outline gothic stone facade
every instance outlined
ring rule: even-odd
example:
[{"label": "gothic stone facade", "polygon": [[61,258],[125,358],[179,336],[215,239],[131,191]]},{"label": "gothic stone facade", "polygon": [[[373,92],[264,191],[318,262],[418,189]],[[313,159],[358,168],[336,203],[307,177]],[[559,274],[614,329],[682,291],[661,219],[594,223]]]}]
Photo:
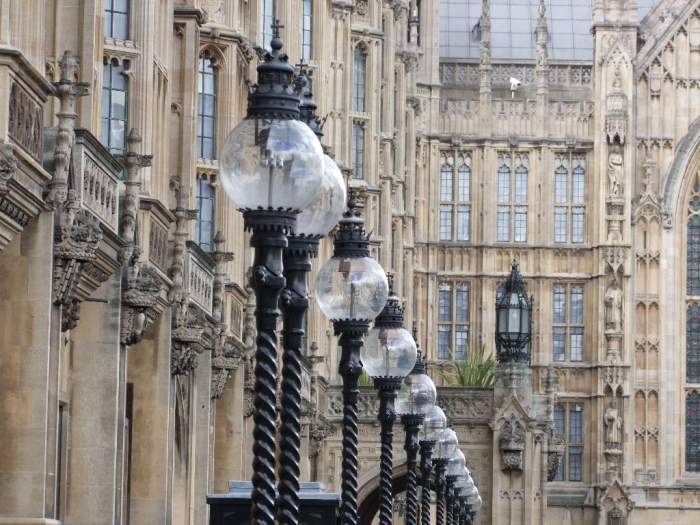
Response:
[{"label": "gothic stone facade", "polygon": [[[372,235],[372,253],[395,278],[395,287],[432,365],[483,344],[493,353],[494,299],[515,258],[536,301],[531,368],[502,371],[495,389],[462,391],[446,387],[440,393],[486,502],[477,523],[696,523],[700,518],[700,85],[700,5],[697,0],[661,0],[641,17],[633,0],[600,0],[592,4],[590,60],[550,57],[551,3],[532,3],[532,58],[503,59],[491,42],[503,19],[501,3],[479,5],[463,34],[478,51],[473,57],[440,57],[441,20],[450,2],[406,0],[107,0],[0,2],[0,167],[0,524],[201,524],[208,520],[204,494],[227,492],[227,480],[251,478],[251,411],[254,298],[245,282],[251,256],[240,215],[220,189],[216,154],[227,132],[245,116],[247,78],[252,78],[275,17],[284,21],[283,36],[292,64],[304,57],[325,124],[325,143],[355,189]],[[303,386],[304,422],[302,477],[339,491],[338,350],[328,323],[315,307],[308,315],[308,347]],[[378,470],[372,393],[365,391],[361,448],[361,504],[370,520]],[[406,473],[397,431],[397,488]],[[324,241],[318,261],[329,258],[331,245]]]}]

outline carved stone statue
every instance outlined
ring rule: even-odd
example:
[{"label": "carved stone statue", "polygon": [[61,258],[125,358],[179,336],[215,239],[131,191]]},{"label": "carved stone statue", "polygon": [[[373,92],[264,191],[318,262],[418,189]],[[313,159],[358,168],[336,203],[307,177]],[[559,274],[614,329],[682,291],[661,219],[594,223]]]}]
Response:
[{"label": "carved stone statue", "polygon": [[606,331],[615,332],[622,332],[622,313],[623,293],[616,278],[612,283],[606,292],[604,299],[605,307],[605,317]]},{"label": "carved stone statue", "polygon": [[606,429],[606,443],[621,443],[622,423],[622,419],[619,415],[616,402],[612,400],[604,415],[604,422]]},{"label": "carved stone statue", "polygon": [[609,196],[614,197],[623,196],[623,158],[620,146],[616,145],[613,146],[609,155],[608,162],[609,192]]}]

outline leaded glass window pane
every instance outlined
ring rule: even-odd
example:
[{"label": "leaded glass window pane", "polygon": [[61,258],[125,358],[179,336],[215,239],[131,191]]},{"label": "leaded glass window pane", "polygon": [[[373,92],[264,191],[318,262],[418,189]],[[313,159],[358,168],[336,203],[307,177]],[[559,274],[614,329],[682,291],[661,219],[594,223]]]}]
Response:
[{"label": "leaded glass window pane", "polygon": [[454,358],[459,360],[466,358],[467,354],[468,328],[469,327],[457,325],[455,328],[455,343]]},{"label": "leaded glass window pane", "polygon": [[466,205],[458,205],[458,221],[457,228],[458,226],[457,237],[457,241],[468,241],[469,239],[470,208],[470,206]]},{"label": "leaded glass window pane", "polygon": [[452,322],[452,290],[450,285],[446,283],[441,283],[439,290],[438,315],[438,320],[441,322]]},{"label": "leaded glass window pane", "polygon": [[217,72],[213,66],[210,54],[206,51],[199,60],[199,73],[198,114],[197,145],[197,154],[198,158],[209,159],[215,159],[215,132]]},{"label": "leaded glass window pane", "polygon": [[459,182],[458,183],[458,200],[461,202],[470,202],[470,170],[465,164],[463,166],[459,168],[458,175]]},{"label": "leaded glass window pane", "polygon": [[527,190],[528,174],[527,170],[523,167],[516,168],[515,179],[515,202],[527,202]]},{"label": "leaded glass window pane", "polygon": [[353,110],[359,112],[365,112],[365,86],[366,64],[367,55],[360,45],[355,47],[354,56],[354,65],[353,88]]},{"label": "leaded glass window pane", "polygon": [[438,359],[450,359],[451,331],[451,325],[438,325]]},{"label": "leaded glass window pane", "polygon": [[577,204],[583,204],[585,200],[585,161],[580,160],[580,165],[573,170],[572,191],[572,203]]},{"label": "leaded glass window pane", "polygon": [[555,233],[555,243],[565,243],[567,239],[567,208],[559,207],[555,207],[555,219],[554,223]]},{"label": "leaded glass window pane", "polygon": [[469,290],[466,284],[458,284],[456,292],[456,316],[455,321],[458,323],[467,323],[468,321]]},{"label": "leaded glass window pane", "polygon": [[516,206],[515,209],[514,239],[514,242],[527,242],[527,207],[521,206]]},{"label": "leaded glass window pane", "polygon": [[686,444],[685,457],[686,472],[700,472],[700,395],[697,390],[693,390],[687,395],[686,402],[686,431],[685,440]]},{"label": "leaded glass window pane", "polygon": [[110,153],[120,155],[125,153],[126,147],[126,132],[128,105],[128,97],[127,82],[124,72],[126,68],[126,62],[118,63],[116,59],[104,64],[103,70],[101,140],[102,144],[109,149]]},{"label": "leaded glass window pane", "polygon": [[213,248],[214,226],[214,192],[209,179],[198,178],[196,182],[196,191],[195,198],[198,215],[195,221],[195,241],[204,251],[211,252]]},{"label": "leaded glass window pane", "polygon": [[571,309],[570,324],[583,324],[583,289],[579,286],[573,286],[571,289]]},{"label": "leaded glass window pane", "polygon": [[583,243],[584,239],[585,209],[581,207],[574,207],[572,210],[572,243]]},{"label": "leaded glass window pane", "polygon": [[566,323],[566,287],[559,285],[554,286],[553,301],[553,313],[554,311],[553,320],[553,324],[562,324]]},{"label": "leaded glass window pane", "polygon": [[452,206],[448,205],[440,205],[440,240],[448,241],[452,240]]},{"label": "leaded glass window pane", "polygon": [[445,164],[441,170],[441,179],[440,200],[443,202],[449,202],[453,200],[453,169],[449,165]]},{"label": "leaded glass window pane", "polygon": [[555,327],[553,330],[553,360],[561,362],[565,361],[566,329],[562,327]]},{"label": "leaded glass window pane", "polygon": [[352,158],[353,178],[358,179],[364,179],[364,127],[359,123],[355,123],[353,126]]},{"label": "leaded glass window pane", "polygon": [[312,27],[313,5],[313,0],[303,0],[302,9],[302,58],[307,61],[311,60],[312,56]]},{"label": "leaded glass window pane", "polygon": [[570,343],[570,361],[582,361],[583,339],[583,328],[571,328]]},{"label": "leaded glass window pane", "polygon": [[687,241],[687,295],[696,296],[700,295],[700,216],[694,214],[688,222]]},{"label": "leaded glass window pane", "polygon": [[[557,404],[554,408],[554,426],[556,431],[565,434],[566,431],[565,426],[565,408],[562,404]],[[554,481],[564,481],[564,466],[565,462],[561,461],[554,479]]]},{"label": "leaded glass window pane", "polygon": [[686,381],[689,383],[700,383],[700,306],[697,302],[693,302],[687,307],[686,320]]},{"label": "leaded glass window pane", "polygon": [[565,167],[561,166],[555,170],[555,203],[561,204],[567,202],[567,178],[568,173]]},{"label": "leaded glass window pane", "polygon": [[105,0],[105,9],[104,13],[105,21],[104,26],[105,36],[122,40],[127,40],[129,36],[129,0]]},{"label": "leaded glass window pane", "polygon": [[270,47],[270,42],[273,36],[273,31],[272,26],[275,22],[276,10],[276,0],[260,0],[261,10],[260,9],[261,21],[261,39],[262,47],[269,51]]},{"label": "leaded glass window pane", "polygon": [[510,240],[509,231],[510,233],[510,208],[507,206],[498,206],[497,217],[497,242],[506,242]]},{"label": "leaded glass window pane", "polygon": [[583,433],[582,418],[582,406],[575,404],[570,406],[569,419],[569,481],[582,481],[582,455],[583,449],[582,445],[583,441],[582,437]]},{"label": "leaded glass window pane", "polygon": [[510,202],[510,170],[506,166],[502,166],[498,172],[498,202]]}]

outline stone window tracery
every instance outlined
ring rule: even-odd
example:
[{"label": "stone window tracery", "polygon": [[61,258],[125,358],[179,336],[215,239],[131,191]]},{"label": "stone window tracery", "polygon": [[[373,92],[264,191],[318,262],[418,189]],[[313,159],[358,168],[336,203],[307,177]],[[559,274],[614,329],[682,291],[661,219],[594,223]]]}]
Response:
[{"label": "stone window tracery", "polygon": [[585,230],[585,186],[586,164],[585,155],[564,153],[555,155],[555,174],[554,217],[555,221],[554,238],[554,243],[583,243]]},{"label": "stone window tracery", "polygon": [[104,28],[105,36],[126,41],[129,37],[129,0],[105,0],[104,19]]},{"label": "stone window tracery", "polygon": [[521,153],[499,152],[497,159],[498,186],[497,191],[497,242],[527,242],[528,189],[529,157],[528,153]]},{"label": "stone window tracery", "polygon": [[448,152],[441,155],[440,162],[441,166],[439,239],[443,241],[469,241],[470,216],[471,206],[470,190],[471,180],[471,155],[459,152]]},{"label": "stone window tracery", "polygon": [[101,142],[112,154],[123,155],[126,151],[126,136],[128,113],[128,80],[125,74],[128,64],[127,60],[120,62],[116,59],[105,60],[103,70],[101,121]]},{"label": "stone window tracery", "polygon": [[583,287],[579,285],[555,285],[553,289],[553,362],[566,362],[568,353],[568,361],[577,362],[583,361]]},{"label": "stone window tracery", "polygon": [[469,284],[462,282],[441,282],[438,291],[438,359],[462,359],[466,358],[468,350],[469,324]]},{"label": "stone window tracery", "polygon": [[685,471],[690,472],[700,472],[700,394],[696,388],[700,380],[700,173],[694,176],[687,207],[686,241],[686,316],[685,371],[687,389],[685,403]]},{"label": "stone window tracery", "polygon": [[560,432],[565,435],[567,446],[567,452],[556,473],[554,481],[564,481],[577,482],[582,481],[583,447],[583,408],[581,404],[577,403],[557,403],[554,408],[554,424],[556,432]]},{"label": "stone window tracery", "polygon": [[199,62],[198,93],[198,113],[197,136],[197,157],[204,159],[212,159],[216,158],[216,108],[217,86],[217,71],[212,57],[209,51],[204,51],[200,57]]}]

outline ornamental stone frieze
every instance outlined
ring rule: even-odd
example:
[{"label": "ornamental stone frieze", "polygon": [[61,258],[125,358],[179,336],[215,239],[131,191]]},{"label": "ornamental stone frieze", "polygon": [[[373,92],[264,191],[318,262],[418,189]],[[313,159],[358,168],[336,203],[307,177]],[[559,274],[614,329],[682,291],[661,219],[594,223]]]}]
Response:
[{"label": "ornamental stone frieze", "polygon": [[122,302],[123,308],[122,313],[121,342],[130,346],[140,342],[149,324],[155,320],[163,308],[158,308],[160,293],[163,287],[163,282],[154,268],[141,262],[141,251],[138,246],[133,250],[131,259],[124,271],[122,294]]}]

